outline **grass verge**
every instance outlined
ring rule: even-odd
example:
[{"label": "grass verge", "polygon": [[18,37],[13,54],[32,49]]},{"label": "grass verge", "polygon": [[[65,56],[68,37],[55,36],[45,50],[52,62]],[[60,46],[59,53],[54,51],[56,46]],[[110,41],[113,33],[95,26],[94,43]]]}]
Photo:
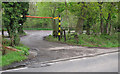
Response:
[{"label": "grass verge", "polygon": [[0,66],[3,66],[1,67],[9,65],[15,62],[19,62],[28,58],[23,54],[25,53],[19,52],[12,52],[10,53],[9,53],[3,56],[0,56],[0,59],[2,59],[2,61],[0,61]]},{"label": "grass verge", "polygon": [[98,36],[93,35],[89,35],[83,34],[78,36],[78,43],[76,40],[74,36],[72,35],[67,35],[66,38],[67,39],[65,43],[64,38],[61,39],[61,41],[58,41],[58,38],[54,38],[54,37],[50,35],[46,37],[45,36],[45,40],[47,40],[53,42],[59,42],[68,44],[73,45],[77,45],[89,47],[104,47],[109,48],[114,47],[118,47],[119,43],[118,42],[118,32],[117,34],[111,35],[96,35]]},{"label": "grass verge", "polygon": [[[27,59],[27,55],[29,55],[29,51],[28,51],[30,48],[20,43],[19,46],[17,46],[11,47],[22,51],[17,52],[19,51],[14,51],[8,50],[4,48],[5,52],[5,55],[0,56],[0,59],[2,59],[2,61],[0,61],[0,66],[3,66],[1,67],[9,65],[15,62],[19,62],[23,60]],[[10,40],[6,39],[2,39],[2,45],[5,46],[10,46]],[[0,52],[1,54],[1,50]]]}]

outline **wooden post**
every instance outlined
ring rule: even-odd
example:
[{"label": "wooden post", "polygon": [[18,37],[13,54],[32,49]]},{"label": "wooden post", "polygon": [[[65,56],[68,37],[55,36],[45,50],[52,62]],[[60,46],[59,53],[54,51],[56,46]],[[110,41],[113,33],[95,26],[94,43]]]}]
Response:
[{"label": "wooden post", "polygon": [[64,35],[64,41],[66,41],[66,36],[65,29],[63,29]]}]

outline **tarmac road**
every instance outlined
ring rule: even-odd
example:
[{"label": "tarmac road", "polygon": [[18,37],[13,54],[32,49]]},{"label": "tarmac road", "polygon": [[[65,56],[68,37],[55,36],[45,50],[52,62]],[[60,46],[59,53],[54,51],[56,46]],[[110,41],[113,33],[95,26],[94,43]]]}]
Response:
[{"label": "tarmac road", "polygon": [[21,42],[23,42],[23,43],[31,48],[37,48],[47,50],[47,48],[55,47],[60,46],[68,46],[64,44],[55,43],[53,42],[49,42],[44,40],[43,39],[44,36],[48,36],[48,35],[52,34],[52,31],[38,31],[40,30],[36,31],[38,30],[32,31],[34,30],[28,30],[30,31],[25,31],[27,34],[27,36],[21,37]]},{"label": "tarmac road", "polygon": [[[88,58],[78,59],[66,61],[64,61],[52,64],[49,64],[49,66],[36,68],[28,68],[20,70],[12,71],[9,72],[118,72],[118,53],[109,53],[111,54],[106,54],[98,56]],[[40,64],[35,64],[38,65]]]}]

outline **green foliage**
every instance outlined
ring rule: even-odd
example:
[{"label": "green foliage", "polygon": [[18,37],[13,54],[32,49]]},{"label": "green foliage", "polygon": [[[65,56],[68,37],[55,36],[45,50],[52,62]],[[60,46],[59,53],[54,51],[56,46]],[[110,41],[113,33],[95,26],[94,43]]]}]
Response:
[{"label": "green foliage", "polygon": [[3,56],[0,56],[0,59],[2,59],[2,61],[0,61],[0,66],[3,66],[1,67],[9,65],[15,62],[19,62],[28,58],[22,53],[20,52],[12,52],[10,53],[9,53]]},{"label": "green foliage", "polygon": [[6,46],[10,46],[11,42],[10,40],[3,38],[2,39],[2,45]]},{"label": "green foliage", "polygon": [[[36,5],[33,1],[33,3],[30,3],[29,13],[32,17],[33,16],[48,17],[56,17],[61,13],[64,11],[64,2],[37,2]],[[46,19],[32,18],[27,18],[27,20],[24,24],[24,27],[27,28],[53,28],[53,19]],[[59,21],[55,20],[57,24],[57,22]],[[31,24],[31,22],[33,23],[35,24]],[[54,12],[55,9],[55,14]],[[54,16],[53,15],[54,13]]]},{"label": "green foliage", "polygon": [[[58,16],[60,14],[62,18],[62,27],[68,27],[75,28],[77,24],[78,17],[79,18],[81,18],[85,21],[82,23],[83,22],[78,22],[83,24],[79,24],[85,27],[83,29],[92,31],[92,33],[100,34],[101,29],[100,28],[101,20],[100,15],[102,12],[103,26],[106,30],[106,24],[108,21],[108,29],[110,29],[110,23],[112,26],[112,30],[109,31],[112,32],[113,28],[115,28],[119,26],[118,17],[118,5],[120,5],[116,2],[103,2],[103,4],[101,4],[97,2],[67,2],[65,5],[65,2],[34,2],[29,3],[30,5],[26,4],[28,3],[22,2],[22,3],[20,2],[21,5],[18,6],[22,6],[22,8],[20,7],[23,11],[17,11],[21,14],[25,13],[26,14],[27,14],[28,8],[29,5],[29,11],[30,15],[35,16],[47,17],[51,17],[53,16],[54,8],[55,10],[54,17]],[[51,19],[45,19],[31,18],[27,18],[27,19],[27,20],[24,24],[24,27],[27,28],[52,28],[56,26],[57,29],[58,20],[55,20],[56,24],[54,26],[53,24],[53,20]],[[111,16],[111,19],[107,20],[108,16],[109,12]],[[5,16],[8,17],[3,19],[8,20],[8,22],[10,22],[8,18],[10,18],[10,16]],[[23,18],[22,17],[23,21],[22,19],[23,22],[26,20],[26,18]],[[13,10],[13,7],[12,7],[8,9],[11,10]],[[10,3],[11,5],[15,3]],[[100,11],[100,6],[102,7]],[[21,20],[21,18],[20,19],[18,20]],[[67,19],[68,17],[68,21]],[[79,26],[78,28],[80,28]]]},{"label": "green foliage", "polygon": [[[65,43],[63,38],[62,38],[60,42],[69,44],[72,45],[77,45],[91,47],[108,47],[106,48],[113,47],[118,47],[119,43],[118,45],[118,34],[110,35],[112,36],[106,35],[100,35],[94,36],[96,35],[91,35],[81,34],[83,35],[79,35],[79,41],[77,44],[76,38],[75,40],[74,35],[68,35],[70,36],[69,39],[67,34],[67,39]],[[59,38],[55,38],[50,35],[51,36],[46,37],[46,40],[50,41],[59,42],[58,39]]]},{"label": "green foliage", "polygon": [[[29,13],[31,16],[35,16],[46,17],[52,17],[51,14],[52,14],[51,9],[51,7],[49,7],[50,2],[49,4],[49,2],[45,3],[47,2],[41,3],[43,2],[38,2],[37,4],[36,2],[36,6],[34,3],[30,3]],[[51,21],[53,20],[49,19],[45,19],[33,18],[27,18],[27,20],[24,24],[24,27],[31,28],[46,28],[50,27],[51,29]],[[33,23],[35,24],[31,24],[31,22]],[[48,5],[48,6],[47,7],[47,5]]]},{"label": "green foliage", "polygon": [[29,48],[27,47],[15,46],[15,48],[23,51],[25,55],[29,55],[29,50],[28,52]]},{"label": "green foliage", "polygon": [[11,39],[11,44],[12,46],[17,45],[19,44],[20,40],[18,33],[18,30],[20,26],[19,24],[25,22],[26,20],[26,18],[24,17],[20,17],[21,15],[25,16],[27,13],[29,6],[28,2],[3,2],[2,5],[3,11],[2,15],[3,13],[2,17],[3,16],[2,20],[3,22],[3,26],[6,28],[9,35]]},{"label": "green foliage", "polygon": [[[54,8],[55,10],[54,16],[58,16],[60,14],[62,19],[61,23],[62,25],[60,26],[67,28],[72,28],[76,30],[77,28],[82,29],[89,31],[90,29],[90,34],[97,34],[95,35],[101,34],[101,27],[100,29],[101,23],[101,19],[103,19],[103,30],[109,29],[109,34],[112,34],[114,29],[113,28],[117,28],[115,27],[119,26],[118,17],[118,3],[116,2],[103,2],[103,4],[96,2],[67,2],[65,5],[65,2],[38,2],[35,4],[34,2],[30,4],[30,8],[29,11],[30,15],[36,16],[47,17],[51,17],[53,16]],[[58,28],[58,20],[55,20],[56,23],[53,24],[53,20],[51,19],[42,19],[32,18],[28,18],[24,25],[25,28],[55,28],[55,27]],[[111,19],[108,19],[108,16],[110,12],[110,15]],[[77,19],[81,18],[81,21]],[[77,24],[82,26],[80,27],[80,26],[76,26],[78,25]],[[112,30],[111,28],[110,24],[111,25],[112,25]],[[100,11],[100,6],[102,7]],[[83,20],[84,20],[82,24],[82,20],[81,22],[82,19]],[[108,26],[105,25],[108,23]],[[102,14],[101,16],[100,18],[100,14]],[[33,23],[35,24],[31,24],[31,22]],[[80,28],[82,27],[83,25],[83,28]],[[78,32],[79,34],[79,31]]]}]

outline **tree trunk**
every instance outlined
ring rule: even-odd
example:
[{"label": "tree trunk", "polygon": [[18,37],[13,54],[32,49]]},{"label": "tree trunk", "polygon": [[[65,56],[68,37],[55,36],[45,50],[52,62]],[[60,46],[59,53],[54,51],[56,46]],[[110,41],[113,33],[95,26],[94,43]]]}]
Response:
[{"label": "tree trunk", "polygon": [[[13,26],[12,25],[8,27],[6,27],[7,29],[7,31],[9,35],[11,43],[10,45],[13,47],[17,45],[19,45],[20,39],[20,38],[17,31],[16,32],[17,28],[16,31]],[[13,24],[13,22],[9,23],[12,24]]]},{"label": "tree trunk", "polygon": [[78,18],[78,21],[76,27],[76,31],[78,34],[82,34],[83,30],[83,24],[84,20],[82,18]]},{"label": "tree trunk", "polygon": [[89,35],[90,35],[90,29],[89,20],[88,18],[87,26],[87,30],[86,34]]},{"label": "tree trunk", "polygon": [[111,35],[112,27],[111,23],[110,22],[110,26],[109,30],[108,35]]},{"label": "tree trunk", "polygon": [[[53,36],[56,37],[57,37],[57,29],[55,19],[51,20],[53,21],[52,28],[53,26]],[[56,7],[54,7],[52,15],[52,17],[56,17],[55,16]]]},{"label": "tree trunk", "polygon": [[14,44],[14,36],[12,35],[10,39],[11,41],[11,45],[13,48]]},{"label": "tree trunk", "polygon": [[[101,11],[100,16],[100,26],[101,34],[105,33],[104,32],[104,28],[102,15],[102,6],[98,6],[100,7],[100,13]],[[102,2],[98,3],[102,5],[104,3]]]},{"label": "tree trunk", "polygon": [[[78,21],[76,26],[76,30],[75,30],[78,34],[82,34],[83,32],[83,26],[84,20],[83,16],[84,18],[86,14],[85,11],[84,7],[86,7],[85,4],[85,2],[82,2],[83,4],[81,11],[84,13],[80,15],[82,16],[80,16],[78,17]],[[78,4],[79,4],[79,3],[78,2]]]},{"label": "tree trunk", "polygon": [[4,27],[2,25],[2,37],[4,37]]},{"label": "tree trunk", "polygon": [[100,26],[101,34],[105,33],[104,32],[104,27],[103,22],[102,13],[100,13],[100,19],[101,17],[100,22]]},{"label": "tree trunk", "polygon": [[14,35],[14,44],[15,46],[19,45],[20,39],[19,35],[20,34],[16,33]]},{"label": "tree trunk", "polygon": [[68,23],[68,32],[70,32],[70,27],[68,14],[68,10],[67,7],[68,9],[67,4],[66,0],[65,0],[65,4],[66,10],[66,19]]},{"label": "tree trunk", "polygon": [[108,17],[106,21],[105,32],[105,34],[108,34],[109,28],[108,27],[110,19],[111,21],[111,16],[109,12]]},{"label": "tree trunk", "polygon": [[119,9],[118,14],[118,32],[120,32],[120,21],[119,23],[120,17],[120,2],[119,0],[118,7],[118,11]]}]

